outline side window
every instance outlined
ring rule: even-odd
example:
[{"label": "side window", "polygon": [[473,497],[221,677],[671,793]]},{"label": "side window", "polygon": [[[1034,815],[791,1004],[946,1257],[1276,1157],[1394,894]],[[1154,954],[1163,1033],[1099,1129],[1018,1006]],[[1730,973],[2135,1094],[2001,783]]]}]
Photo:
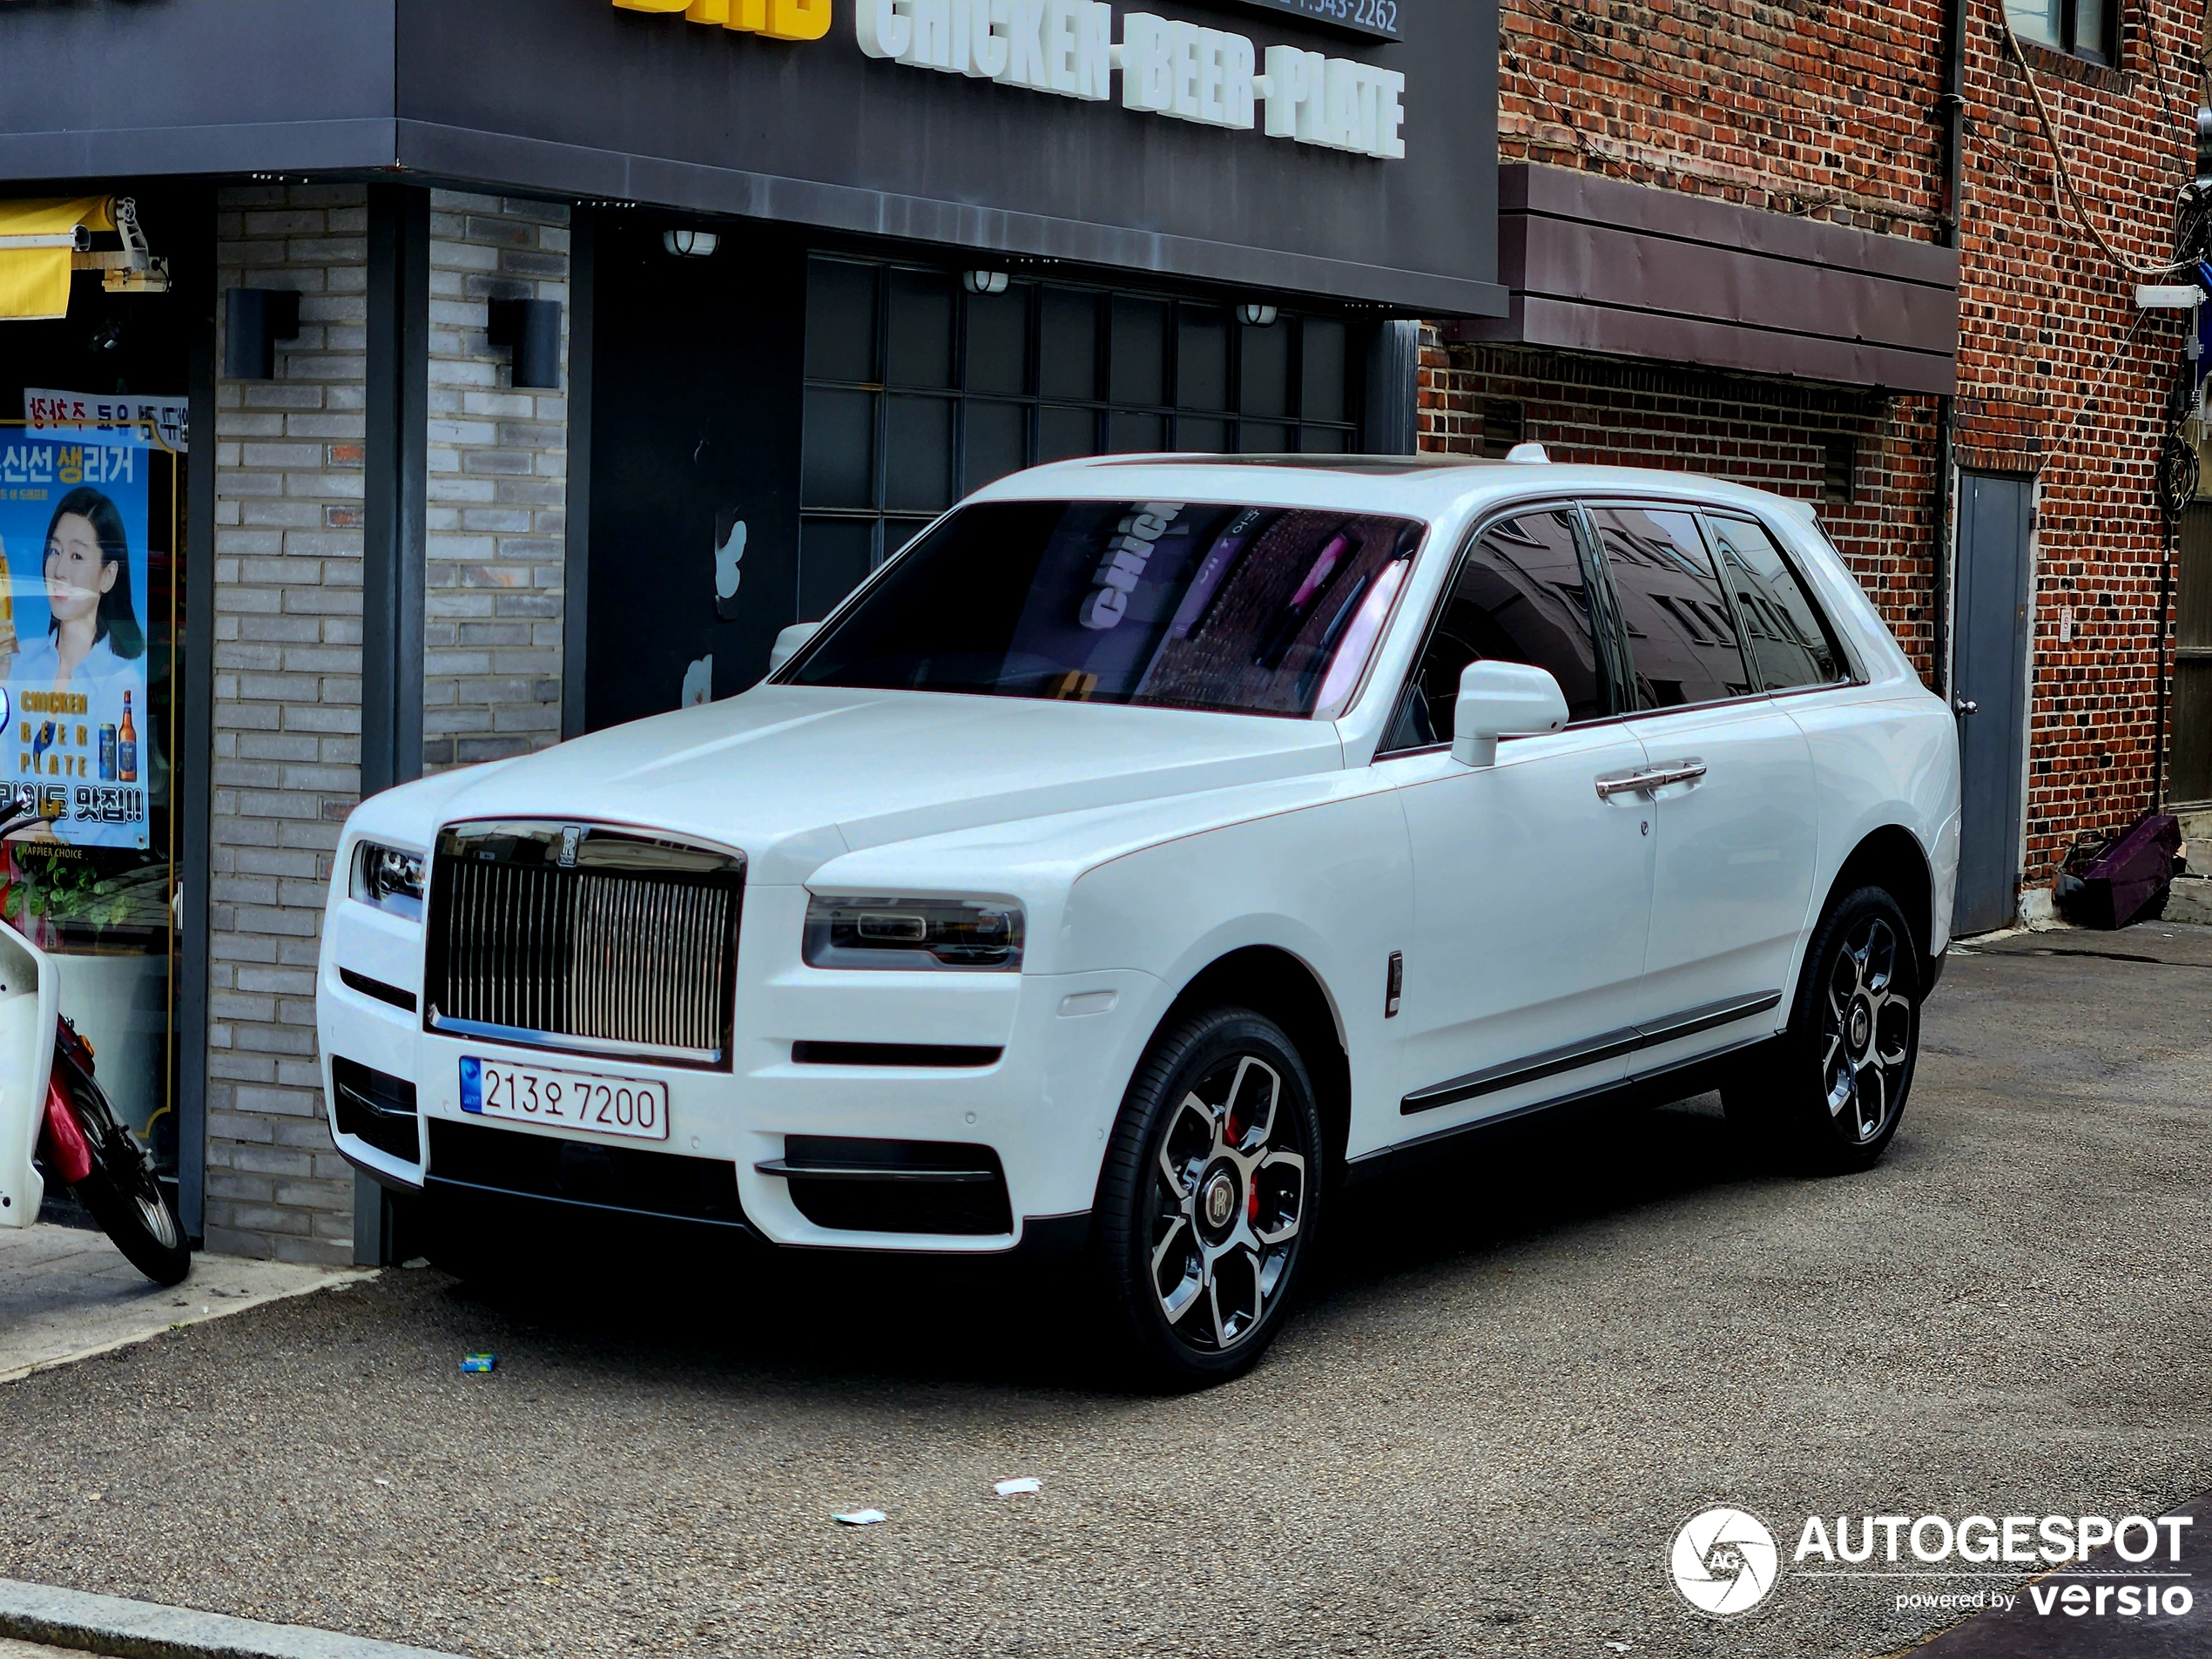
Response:
[{"label": "side window", "polygon": [[1400,750],[1450,741],[1460,673],[1475,660],[1499,660],[1542,666],[1559,680],[1575,721],[1596,718],[1608,712],[1595,641],[1589,592],[1578,549],[1573,511],[1563,509],[1533,511],[1491,524],[1468,550],[1445,598],[1429,641],[1403,698],[1384,750]]},{"label": "side window", "polygon": [[1713,516],[1708,519],[1761,682],[1768,691],[1826,685],[1844,678],[1839,658],[1824,623],[1808,590],[1766,529],[1753,521]]},{"label": "side window", "polygon": [[1619,600],[1633,663],[1636,708],[1665,709],[1749,695],[1754,689],[1735,630],[1734,621],[1693,514],[1684,510],[1603,507],[1593,513]]}]

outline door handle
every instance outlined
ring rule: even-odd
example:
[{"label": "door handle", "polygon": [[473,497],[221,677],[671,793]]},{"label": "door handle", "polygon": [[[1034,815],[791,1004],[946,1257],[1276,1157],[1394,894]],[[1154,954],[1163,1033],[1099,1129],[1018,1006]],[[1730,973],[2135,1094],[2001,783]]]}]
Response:
[{"label": "door handle", "polygon": [[1653,792],[1673,784],[1695,781],[1706,776],[1709,769],[1703,760],[1692,758],[1623,773],[1602,775],[1595,779],[1595,789],[1601,799],[1608,799],[1616,794]]},{"label": "door handle", "polygon": [[1969,699],[1957,699],[1953,703],[1954,712],[1960,717],[1971,716],[1978,712],[1978,702]]}]

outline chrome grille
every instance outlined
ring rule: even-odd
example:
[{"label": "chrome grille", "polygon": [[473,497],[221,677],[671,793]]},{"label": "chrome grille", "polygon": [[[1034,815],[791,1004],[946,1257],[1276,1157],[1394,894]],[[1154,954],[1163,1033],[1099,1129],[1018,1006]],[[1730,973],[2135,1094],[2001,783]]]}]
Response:
[{"label": "chrome grille", "polygon": [[743,860],[736,855],[571,825],[500,824],[457,826],[442,835],[433,873],[427,1026],[438,1031],[584,1052],[715,1065],[727,1063],[736,921],[742,892]]}]

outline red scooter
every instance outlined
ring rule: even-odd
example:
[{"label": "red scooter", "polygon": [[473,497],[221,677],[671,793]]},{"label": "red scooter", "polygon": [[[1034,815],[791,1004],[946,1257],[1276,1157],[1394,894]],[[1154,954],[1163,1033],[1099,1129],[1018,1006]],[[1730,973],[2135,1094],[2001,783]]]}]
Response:
[{"label": "red scooter", "polygon": [[[118,1117],[95,1073],[93,1048],[57,1010],[59,963],[0,919],[0,1225],[26,1226],[36,1219],[44,1177],[62,1181],[132,1264],[159,1285],[179,1284],[190,1271],[190,1252],[182,1224],[156,1177],[149,1153]],[[0,840],[36,822],[35,814],[0,818]],[[51,1053],[43,1047],[46,1032],[51,1032]]]}]

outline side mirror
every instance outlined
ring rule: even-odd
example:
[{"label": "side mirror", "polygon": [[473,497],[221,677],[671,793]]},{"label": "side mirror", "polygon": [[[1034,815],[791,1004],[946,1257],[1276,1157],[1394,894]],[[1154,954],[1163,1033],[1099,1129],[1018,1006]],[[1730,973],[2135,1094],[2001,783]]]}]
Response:
[{"label": "side mirror", "polygon": [[1563,729],[1569,720],[1569,710],[1557,680],[1547,671],[1532,665],[1488,660],[1472,663],[1463,671],[1454,714],[1453,759],[1468,767],[1486,767],[1494,764],[1498,741],[1502,737],[1549,733]]},{"label": "side mirror", "polygon": [[822,625],[819,621],[792,624],[779,631],[772,648],[768,672],[772,674],[779,671],[807,644]]}]

